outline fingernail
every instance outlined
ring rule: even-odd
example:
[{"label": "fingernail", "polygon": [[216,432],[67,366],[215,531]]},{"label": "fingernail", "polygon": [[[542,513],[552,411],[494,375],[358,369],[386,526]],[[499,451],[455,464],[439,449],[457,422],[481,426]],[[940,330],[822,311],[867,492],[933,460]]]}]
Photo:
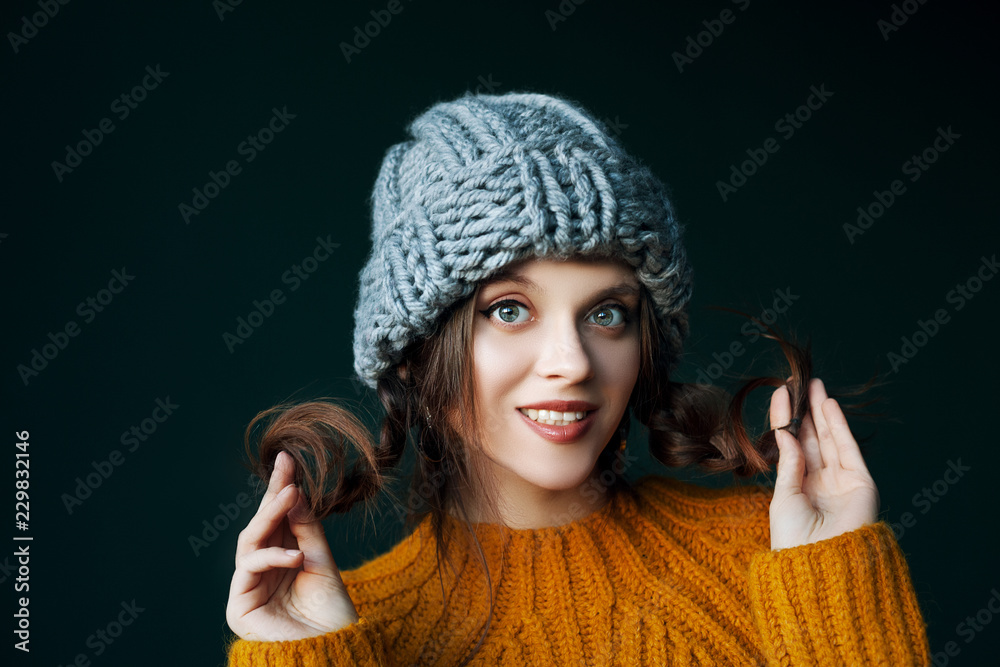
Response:
[{"label": "fingernail", "polygon": [[290,549],[286,550],[286,554],[290,556],[296,556],[300,553],[302,553],[298,550],[294,550]]}]

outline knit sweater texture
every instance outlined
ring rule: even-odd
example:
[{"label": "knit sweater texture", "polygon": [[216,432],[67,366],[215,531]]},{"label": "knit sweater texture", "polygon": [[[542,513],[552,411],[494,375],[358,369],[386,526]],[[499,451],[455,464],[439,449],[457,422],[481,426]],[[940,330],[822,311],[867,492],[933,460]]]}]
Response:
[{"label": "knit sweater texture", "polygon": [[[495,606],[484,643],[471,665],[538,666],[556,665],[931,665],[926,629],[905,558],[888,524],[880,521],[823,541],[771,551],[768,509],[773,489],[749,484],[714,489],[664,476],[646,475],[588,515],[561,526],[518,530],[492,524],[474,524],[487,560]],[[355,624],[324,635],[295,641],[263,642],[232,638],[227,647],[230,667],[352,665],[366,666],[456,665],[478,641],[488,615],[487,579],[476,554],[461,540],[452,540],[440,574],[429,516],[391,550],[341,575],[360,616]],[[461,524],[449,516],[445,528],[452,531]]]}]

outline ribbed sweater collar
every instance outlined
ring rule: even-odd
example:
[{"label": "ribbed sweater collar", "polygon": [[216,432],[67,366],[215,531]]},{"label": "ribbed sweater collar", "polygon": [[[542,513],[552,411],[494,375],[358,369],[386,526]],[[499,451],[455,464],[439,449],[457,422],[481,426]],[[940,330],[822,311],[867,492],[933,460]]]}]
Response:
[{"label": "ribbed sweater collar", "polygon": [[[515,529],[494,524],[473,524],[489,568],[495,606],[493,622],[514,621],[530,610],[535,617],[560,625],[584,610],[593,619],[609,611],[622,596],[655,604],[661,603],[659,590],[666,568],[665,553],[685,551],[684,547],[664,530],[662,513],[639,485],[618,490],[601,508],[567,524],[533,529]],[[443,564],[442,581],[449,600],[446,616],[479,627],[471,618],[481,618],[488,596],[479,556],[464,539],[453,540],[446,549],[454,570]],[[427,517],[411,536],[412,583],[430,590],[440,588],[433,532]],[[454,530],[463,524],[450,516],[446,521],[446,530]]]},{"label": "ribbed sweater collar", "polygon": [[[499,557],[505,543],[507,562],[526,564],[531,562],[531,557],[546,554],[557,545],[583,546],[580,542],[587,542],[595,536],[606,532],[611,524],[620,525],[639,518],[641,498],[635,489],[626,486],[615,492],[604,491],[609,494],[608,501],[598,508],[570,522],[548,527],[521,529],[490,523],[473,523],[472,526],[484,551],[490,555]],[[460,536],[466,529],[465,523],[450,515],[445,519],[446,529]],[[448,552],[459,556],[464,549],[457,543]],[[426,520],[421,526],[421,530],[429,534],[431,524]]]},{"label": "ribbed sweater collar", "polygon": [[[451,542],[440,568],[433,528],[429,516],[389,553],[343,575],[360,613],[384,620],[387,640],[398,651],[440,651],[442,655],[463,655],[487,629],[490,636],[511,638],[519,645],[547,644],[555,656],[580,656],[624,641],[641,654],[646,641],[662,642],[668,623],[680,628],[679,642],[687,635],[752,647],[754,622],[747,603],[744,572],[750,552],[767,548],[767,498],[759,492],[742,498],[732,490],[705,489],[666,477],[648,476],[614,493],[607,504],[582,518],[563,525],[534,529],[516,529],[488,524],[474,524],[489,566],[489,580],[483,572],[478,553],[460,541]],[[410,646],[416,637],[432,637],[431,648]],[[708,624],[708,629],[685,626],[691,615]],[[462,523],[449,518],[445,526],[453,531]],[[726,620],[712,620],[722,609]],[[744,554],[736,559],[728,552]],[[651,664],[664,664],[656,657]],[[489,617],[491,591],[493,606]]]}]

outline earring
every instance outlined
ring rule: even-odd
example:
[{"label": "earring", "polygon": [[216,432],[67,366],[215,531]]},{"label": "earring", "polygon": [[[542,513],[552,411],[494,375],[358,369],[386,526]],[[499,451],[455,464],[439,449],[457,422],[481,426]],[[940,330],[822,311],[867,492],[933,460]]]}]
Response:
[{"label": "earring", "polygon": [[422,441],[417,444],[417,448],[423,458],[427,461],[431,463],[441,463],[443,459],[443,455],[437,459],[433,459],[427,455],[425,448]]},{"label": "earring", "polygon": [[627,439],[625,435],[621,433],[621,438],[620,445],[618,449],[619,454],[620,453],[624,453],[625,450],[627,446]]},{"label": "earring", "polygon": [[425,415],[426,421],[429,427],[431,424],[431,414],[428,407],[425,406]]}]

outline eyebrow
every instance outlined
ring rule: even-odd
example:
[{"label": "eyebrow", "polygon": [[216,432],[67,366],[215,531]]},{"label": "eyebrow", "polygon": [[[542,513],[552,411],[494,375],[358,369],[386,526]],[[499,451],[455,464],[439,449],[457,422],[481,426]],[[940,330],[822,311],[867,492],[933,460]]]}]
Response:
[{"label": "eyebrow", "polygon": [[[525,276],[512,273],[508,271],[501,271],[487,280],[483,287],[506,282],[512,283],[520,286],[526,289],[534,290],[544,294],[545,289]],[[639,293],[639,288],[632,284],[622,282],[609,287],[597,293],[595,298],[601,299],[613,296],[626,297],[638,297]]]}]

